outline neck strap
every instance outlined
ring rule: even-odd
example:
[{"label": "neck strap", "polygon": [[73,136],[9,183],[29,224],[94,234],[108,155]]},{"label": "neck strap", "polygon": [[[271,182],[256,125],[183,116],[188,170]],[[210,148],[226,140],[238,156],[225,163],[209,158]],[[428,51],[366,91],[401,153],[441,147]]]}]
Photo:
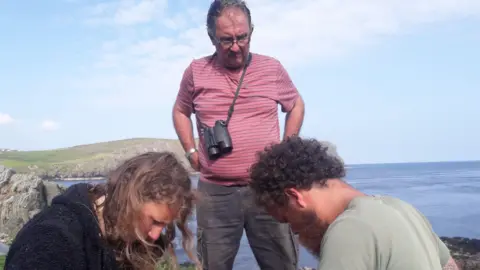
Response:
[{"label": "neck strap", "polygon": [[228,115],[226,121],[226,126],[228,126],[229,122],[234,111],[234,107],[236,100],[238,97],[241,86],[243,82],[244,77],[246,72],[246,70],[250,63],[252,57],[250,53],[248,54],[247,60],[243,68],[243,70],[239,81],[238,84],[233,101],[229,108]]}]

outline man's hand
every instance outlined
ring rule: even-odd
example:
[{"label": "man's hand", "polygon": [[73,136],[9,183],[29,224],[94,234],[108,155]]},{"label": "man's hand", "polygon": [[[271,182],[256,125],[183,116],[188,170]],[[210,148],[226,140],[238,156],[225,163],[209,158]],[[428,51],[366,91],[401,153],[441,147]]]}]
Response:
[{"label": "man's hand", "polygon": [[198,151],[197,151],[190,155],[189,160],[190,163],[193,169],[198,172],[199,170],[200,172],[200,165]]}]

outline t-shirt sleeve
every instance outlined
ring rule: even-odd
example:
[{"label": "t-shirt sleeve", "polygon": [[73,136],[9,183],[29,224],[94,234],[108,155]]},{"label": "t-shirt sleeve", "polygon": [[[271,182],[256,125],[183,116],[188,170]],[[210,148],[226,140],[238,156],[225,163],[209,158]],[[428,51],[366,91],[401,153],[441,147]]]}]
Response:
[{"label": "t-shirt sleeve", "polygon": [[288,73],[281,63],[278,61],[277,71],[276,84],[278,92],[278,102],[281,106],[283,112],[290,112],[294,106],[296,101],[299,96],[299,92],[293,83]]},{"label": "t-shirt sleeve", "polygon": [[432,226],[430,222],[425,215],[424,215],[417,210],[417,212],[422,218],[427,225],[430,230],[432,230],[433,234],[433,239],[436,243],[438,247],[438,250],[440,262],[442,267],[444,267],[449,261],[451,257],[450,251],[446,244],[445,244],[433,230]]},{"label": "t-shirt sleeve", "polygon": [[74,241],[74,237],[70,236],[68,232],[55,226],[38,225],[28,229],[16,238],[7,255],[5,269],[8,270],[22,270],[26,269],[51,270],[78,269],[83,263],[77,259],[81,256],[82,250],[78,248],[81,244]]},{"label": "t-shirt sleeve", "polygon": [[376,269],[376,237],[371,227],[360,220],[353,218],[346,218],[332,224],[323,239],[319,259],[318,270],[367,270]]},{"label": "t-shirt sleeve", "polygon": [[435,235],[439,250],[439,254],[441,266],[444,267],[448,262],[451,257],[450,251],[449,250],[445,243],[436,235]]},{"label": "t-shirt sleeve", "polygon": [[194,86],[193,73],[192,64],[190,64],[185,70],[181,80],[179,90],[177,95],[175,104],[176,108],[186,115],[190,115],[194,113],[193,100],[193,94]]}]

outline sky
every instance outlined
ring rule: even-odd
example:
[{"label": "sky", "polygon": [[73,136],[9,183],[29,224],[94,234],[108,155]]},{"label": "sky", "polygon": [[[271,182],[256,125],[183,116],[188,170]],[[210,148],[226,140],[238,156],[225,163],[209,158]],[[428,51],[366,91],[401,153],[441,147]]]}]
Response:
[{"label": "sky", "polygon": [[[305,101],[306,113],[301,136],[331,141],[348,164],[371,163],[480,160],[480,29],[480,0],[249,0],[255,29],[250,50],[277,58],[284,65]],[[0,147],[22,150],[39,150],[136,137],[176,138],[171,118],[171,111],[183,72],[191,60],[214,53],[206,32],[205,23],[210,0],[111,0],[52,0],[44,1],[0,0]],[[279,114],[283,129],[284,114]]]}]

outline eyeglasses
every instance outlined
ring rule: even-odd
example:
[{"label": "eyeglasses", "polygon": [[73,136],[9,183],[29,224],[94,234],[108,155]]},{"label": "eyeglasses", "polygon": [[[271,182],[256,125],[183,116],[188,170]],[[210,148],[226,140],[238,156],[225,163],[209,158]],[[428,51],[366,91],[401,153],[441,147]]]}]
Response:
[{"label": "eyeglasses", "polygon": [[235,37],[236,38],[230,37],[216,38],[217,43],[218,43],[223,46],[223,47],[228,48],[232,47],[235,43],[239,46],[243,46],[249,43],[249,34],[244,34],[240,35]]}]

